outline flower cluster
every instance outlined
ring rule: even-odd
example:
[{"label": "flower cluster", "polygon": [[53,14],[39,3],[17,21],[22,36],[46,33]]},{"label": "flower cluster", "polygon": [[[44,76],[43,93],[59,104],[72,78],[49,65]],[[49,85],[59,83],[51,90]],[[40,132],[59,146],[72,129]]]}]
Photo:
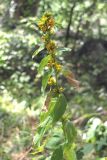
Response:
[{"label": "flower cluster", "polygon": [[62,87],[58,88],[54,88],[53,91],[55,93],[62,93],[64,90],[64,88]]},{"label": "flower cluster", "polygon": [[54,62],[53,58],[52,61],[51,59],[48,63],[48,67],[50,68],[54,67],[52,68],[55,68],[56,71],[59,72],[61,71],[62,67],[58,62]]},{"label": "flower cluster", "polygon": [[48,81],[48,83],[50,86],[55,85],[56,85],[56,81],[55,77],[50,77]]},{"label": "flower cluster", "polygon": [[62,68],[62,67],[59,63],[55,63],[55,68],[57,72],[60,72]]},{"label": "flower cluster", "polygon": [[54,23],[54,19],[51,14],[52,13],[45,13],[41,18],[39,22],[38,21],[38,25],[41,31],[46,32],[47,31],[51,31],[54,26],[55,22]]},{"label": "flower cluster", "polygon": [[57,77],[58,77],[59,72],[61,72],[62,67],[56,59],[56,50],[57,46],[54,40],[51,39],[53,38],[51,38],[53,34],[55,22],[53,17],[51,13],[45,13],[41,18],[39,21],[38,25],[41,31],[43,32],[42,39],[44,43],[44,47],[46,48],[48,54],[52,56],[51,57],[47,64],[48,68],[54,71],[54,76],[55,77],[51,76],[48,81],[48,85],[51,86],[52,89],[54,93],[59,93],[63,92],[64,89],[61,87],[59,87],[57,83],[58,83]]},{"label": "flower cluster", "polygon": [[55,51],[56,47],[56,45],[54,41],[52,40],[51,40],[46,44],[46,48],[49,53],[53,53]]}]

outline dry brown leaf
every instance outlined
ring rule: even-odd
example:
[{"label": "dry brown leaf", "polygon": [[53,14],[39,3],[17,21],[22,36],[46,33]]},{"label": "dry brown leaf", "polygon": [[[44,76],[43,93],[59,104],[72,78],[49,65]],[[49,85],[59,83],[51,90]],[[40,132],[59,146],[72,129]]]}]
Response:
[{"label": "dry brown leaf", "polygon": [[69,71],[66,73],[66,76],[68,76],[73,79],[75,79],[75,76],[73,72]]},{"label": "dry brown leaf", "polygon": [[69,83],[78,89],[79,89],[79,86],[80,84],[78,80],[76,80],[74,74],[70,71],[68,71],[65,75],[66,78]]},{"label": "dry brown leaf", "polygon": [[48,94],[45,101],[45,105],[47,109],[48,109],[48,108],[51,98],[50,94],[49,96]]},{"label": "dry brown leaf", "polygon": [[42,111],[48,112],[46,111],[48,111],[48,107],[51,100],[51,94],[49,93],[46,98]]},{"label": "dry brown leaf", "polygon": [[72,85],[78,89],[79,89],[79,83],[80,85],[79,81],[76,80],[67,76],[66,77],[68,82]]}]

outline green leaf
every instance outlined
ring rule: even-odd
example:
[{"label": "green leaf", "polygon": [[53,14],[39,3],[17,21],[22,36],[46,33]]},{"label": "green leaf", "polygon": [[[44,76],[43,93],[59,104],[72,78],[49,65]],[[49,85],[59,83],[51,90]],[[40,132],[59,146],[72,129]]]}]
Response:
[{"label": "green leaf", "polygon": [[44,68],[47,64],[50,58],[51,58],[49,54],[48,56],[47,56],[41,60],[41,62],[38,68],[38,73],[41,73],[44,69]]},{"label": "green leaf", "polygon": [[51,98],[48,106],[45,107],[48,107],[48,112],[46,112],[44,116],[42,114],[42,120],[46,119],[48,116],[51,116],[52,119],[52,112],[54,107],[56,103],[58,98],[56,97],[52,98]]},{"label": "green leaf", "polygon": [[33,58],[39,54],[44,48],[45,47],[41,45],[33,54],[32,58]]},{"label": "green leaf", "polygon": [[36,146],[40,146],[40,143],[45,133],[49,128],[52,121],[51,122],[51,117],[48,116],[45,120],[45,121],[41,123],[37,130],[37,132],[35,136],[34,137],[34,143]]},{"label": "green leaf", "polygon": [[77,133],[76,129],[73,124],[69,119],[64,126],[65,134],[68,141],[68,143],[72,144],[75,140]]},{"label": "green leaf", "polygon": [[52,155],[51,160],[63,160],[63,150],[61,146],[59,148],[54,151]]},{"label": "green leaf", "polygon": [[57,50],[60,52],[70,52],[71,50],[71,48],[67,48],[66,47],[62,48],[58,48]]},{"label": "green leaf", "polygon": [[64,151],[64,156],[65,160],[77,160],[76,155],[76,154],[73,148],[69,148],[69,146],[65,146]]},{"label": "green leaf", "polygon": [[51,100],[49,104],[49,108],[48,113],[49,114],[52,116],[53,110],[55,105],[56,105],[58,98],[59,97],[53,97],[55,98],[51,98]]},{"label": "green leaf", "polygon": [[57,149],[59,146],[60,145],[62,144],[64,139],[63,140],[63,136],[62,132],[58,132],[56,133],[50,138],[49,139],[46,145],[46,148],[49,149],[54,150],[52,149]]},{"label": "green leaf", "polygon": [[51,74],[51,71],[46,73],[45,74],[42,79],[42,90],[45,91],[48,81],[49,78]]},{"label": "green leaf", "polygon": [[58,121],[63,115],[66,109],[67,103],[65,96],[62,94],[60,94],[56,102],[52,113],[53,121],[54,123]]},{"label": "green leaf", "polygon": [[83,148],[83,153],[84,155],[88,154],[94,149],[94,145],[90,143],[91,144],[85,144]]}]

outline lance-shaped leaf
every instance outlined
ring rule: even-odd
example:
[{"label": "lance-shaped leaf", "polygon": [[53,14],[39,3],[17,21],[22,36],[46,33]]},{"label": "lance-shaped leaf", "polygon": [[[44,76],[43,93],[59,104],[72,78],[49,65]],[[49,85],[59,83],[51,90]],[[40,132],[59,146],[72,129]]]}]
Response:
[{"label": "lance-shaped leaf", "polygon": [[34,143],[36,146],[40,146],[41,141],[43,137],[47,130],[49,130],[51,122],[51,117],[47,117],[44,122],[41,123],[37,130],[37,132],[35,136],[34,137]]},{"label": "lance-shaped leaf", "polygon": [[41,45],[38,49],[36,49],[32,56],[32,58],[33,58],[39,54],[44,48],[45,47]]},{"label": "lance-shaped leaf", "polygon": [[61,119],[61,118],[65,112],[67,104],[67,102],[65,96],[62,94],[60,94],[54,106],[52,113],[53,121],[54,123]]},{"label": "lance-shaped leaf", "polygon": [[54,150],[58,148],[59,148],[60,145],[63,144],[64,140],[63,133],[59,131],[56,131],[52,137],[50,138],[49,139],[46,145],[47,150],[48,149],[52,149],[51,150],[53,149]]},{"label": "lance-shaped leaf", "polygon": [[40,64],[38,68],[38,73],[41,73],[44,69],[44,68],[47,64],[51,57],[49,54],[48,56],[47,56],[42,59]]},{"label": "lance-shaped leaf", "polygon": [[52,116],[54,108],[58,100],[58,97],[51,98],[51,101],[49,103],[48,114]]},{"label": "lance-shaped leaf", "polygon": [[71,48],[63,47],[65,48],[57,48],[57,51],[61,53],[64,52],[70,52],[71,50]]},{"label": "lance-shaped leaf", "polygon": [[48,80],[51,75],[51,71],[50,71],[46,73],[45,73],[42,79],[42,89],[44,92],[47,86]]},{"label": "lance-shaped leaf", "polygon": [[59,148],[54,151],[52,155],[51,160],[64,160],[63,157],[63,150],[61,146]]},{"label": "lance-shaped leaf", "polygon": [[76,129],[72,122],[69,120],[65,123],[64,127],[65,133],[65,135],[67,139],[69,144],[72,144],[75,140],[77,133]]},{"label": "lance-shaped leaf", "polygon": [[71,146],[71,149],[70,147],[66,145],[64,149],[64,159],[67,160],[77,160],[75,151],[74,150]]},{"label": "lance-shaped leaf", "polygon": [[52,119],[52,115],[54,107],[57,101],[58,97],[52,97],[52,95],[53,94],[49,93],[46,98],[44,106],[44,108],[42,108],[48,112],[45,113],[45,117],[43,119],[49,116],[51,116]]}]

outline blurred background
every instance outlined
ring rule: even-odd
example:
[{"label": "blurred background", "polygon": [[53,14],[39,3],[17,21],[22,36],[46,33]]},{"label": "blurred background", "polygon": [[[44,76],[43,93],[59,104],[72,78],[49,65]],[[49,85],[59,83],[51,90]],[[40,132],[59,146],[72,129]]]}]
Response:
[{"label": "blurred background", "polygon": [[[80,81],[80,88],[78,92],[63,79],[61,81],[65,88],[65,94],[69,102],[69,112],[72,112],[72,118],[80,128],[84,127],[88,119],[91,118],[92,114],[98,114],[103,124],[106,120],[107,112],[107,5],[106,1],[96,0],[93,1],[89,0],[57,0],[53,1],[49,0],[0,0],[0,160],[30,160],[31,158],[26,154],[32,144],[32,139],[35,132],[36,125],[38,122],[38,116],[42,105],[45,99],[41,94],[41,84],[40,79],[37,75],[37,67],[42,57],[38,56],[32,59],[33,52],[41,45],[40,34],[37,24],[37,19],[46,11],[51,11],[55,17],[56,25],[55,31],[56,31],[55,39],[60,47],[66,47],[66,49],[61,52],[59,57],[59,61],[68,67],[72,71],[75,73],[76,79]],[[101,148],[107,146],[107,144],[100,143],[100,155],[107,155],[107,152],[101,151]],[[45,55],[44,50],[42,55]],[[106,135],[106,141],[107,139],[107,133]]]}]

